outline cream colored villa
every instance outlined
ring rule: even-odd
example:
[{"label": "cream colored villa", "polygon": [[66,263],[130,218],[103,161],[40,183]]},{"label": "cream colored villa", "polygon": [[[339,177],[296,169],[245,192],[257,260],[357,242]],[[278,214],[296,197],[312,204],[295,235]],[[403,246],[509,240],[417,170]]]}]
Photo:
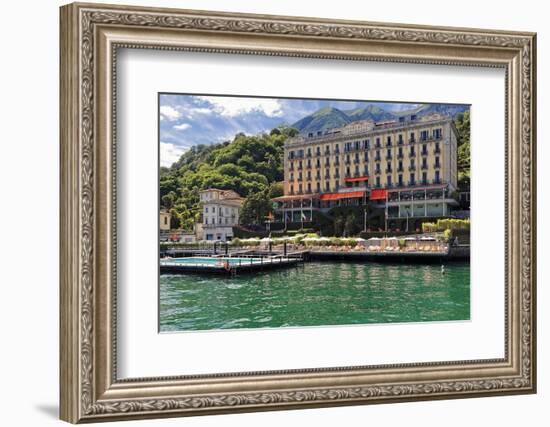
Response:
[{"label": "cream colored villa", "polygon": [[200,192],[200,200],[202,207],[202,227],[196,227],[202,229],[203,238],[206,240],[217,240],[225,241],[233,239],[233,227],[238,225],[240,212],[244,199],[239,196],[236,192],[229,190],[213,189],[204,190]]},{"label": "cream colored villa", "polygon": [[451,209],[458,202],[451,196],[457,188],[457,132],[451,117],[434,114],[419,118],[413,115],[386,122],[360,121],[324,132],[297,136],[286,141],[284,152],[284,196],[273,199],[278,205],[276,220],[286,222],[311,221],[314,209],[325,211],[337,206],[362,205],[371,202],[385,209],[386,218],[418,218],[448,216]]}]

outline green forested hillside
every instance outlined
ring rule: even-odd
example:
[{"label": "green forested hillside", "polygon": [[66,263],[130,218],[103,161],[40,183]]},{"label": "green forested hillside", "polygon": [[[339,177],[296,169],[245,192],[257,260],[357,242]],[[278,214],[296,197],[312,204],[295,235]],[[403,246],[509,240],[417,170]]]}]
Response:
[{"label": "green forested hillside", "polygon": [[465,189],[469,188],[470,182],[470,111],[465,111],[467,112],[457,114],[455,118],[455,124],[459,135],[458,150],[458,174],[459,188]]},{"label": "green forested hillside", "polygon": [[262,217],[270,198],[282,194],[282,190],[276,183],[283,180],[283,149],[284,141],[297,133],[296,129],[282,127],[271,130],[270,134],[251,136],[238,133],[232,141],[216,144],[195,146],[181,156],[179,160],[169,168],[160,168],[160,190],[161,206],[172,213],[173,221],[172,226],[190,229],[199,218],[199,191],[208,188],[230,189],[249,199],[245,203],[243,218],[251,223],[263,221]]}]

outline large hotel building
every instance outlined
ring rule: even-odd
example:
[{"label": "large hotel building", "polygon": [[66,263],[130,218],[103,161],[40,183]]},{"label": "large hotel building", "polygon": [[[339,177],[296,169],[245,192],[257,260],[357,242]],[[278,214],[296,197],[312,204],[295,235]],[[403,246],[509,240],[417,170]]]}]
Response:
[{"label": "large hotel building", "polygon": [[384,210],[385,218],[395,225],[413,219],[412,226],[416,226],[425,218],[450,216],[451,210],[458,204],[454,197],[457,186],[457,132],[451,117],[435,114],[418,118],[414,115],[402,117],[394,121],[377,122],[369,121],[353,122],[343,127],[315,133],[301,134],[286,141],[284,151],[284,196],[276,198],[276,222],[311,222],[315,210],[326,212],[337,206],[362,206],[367,204]]}]

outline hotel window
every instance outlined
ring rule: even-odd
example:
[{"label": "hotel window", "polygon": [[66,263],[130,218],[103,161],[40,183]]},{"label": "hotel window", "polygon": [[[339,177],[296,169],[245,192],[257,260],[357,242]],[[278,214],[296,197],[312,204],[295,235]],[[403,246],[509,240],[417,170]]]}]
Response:
[{"label": "hotel window", "polygon": [[339,144],[336,144],[335,147],[335,153],[339,153],[340,149],[339,148]]},{"label": "hotel window", "polygon": [[404,135],[400,134],[398,136],[398,144],[401,145],[403,144],[403,136]]},{"label": "hotel window", "polygon": [[403,162],[400,160],[398,163],[398,171],[403,171]]},{"label": "hotel window", "polygon": [[346,167],[346,177],[349,177],[350,175],[350,169],[349,167],[350,166]]},{"label": "hotel window", "polygon": [[435,147],[434,153],[436,154],[440,153],[440,146],[439,142],[436,142]]},{"label": "hotel window", "polygon": [[439,139],[441,138],[442,134],[442,129],[440,128],[433,130],[433,134],[434,138]]},{"label": "hotel window", "polygon": [[380,148],[380,139],[378,136],[376,139],[376,145],[375,143],[376,148]]},{"label": "hotel window", "polygon": [[359,166],[355,166],[355,175],[358,176],[359,176],[360,172],[359,174]]},{"label": "hotel window", "polygon": [[355,145],[355,150],[359,150],[360,148],[360,143],[361,145],[360,141],[355,141],[354,147]]},{"label": "hotel window", "polygon": [[390,187],[392,186],[392,177],[391,175],[387,175],[387,186]]},{"label": "hotel window", "polygon": [[335,171],[335,178],[339,178],[340,176],[339,172],[339,168],[336,168]]},{"label": "hotel window", "polygon": [[311,148],[308,148],[307,151],[307,156],[310,157],[311,157]]},{"label": "hotel window", "polygon": [[428,153],[427,148],[427,144],[423,144],[422,149],[422,155],[427,155]]},{"label": "hotel window", "polygon": [[426,141],[428,138],[428,131],[426,130],[423,131],[422,130],[420,136],[422,141]]},{"label": "hotel window", "polygon": [[415,185],[415,175],[416,174],[412,173],[411,172],[410,177],[409,185]]},{"label": "hotel window", "polygon": [[391,159],[391,149],[389,148],[388,147],[386,157],[388,160]]},{"label": "hotel window", "polygon": [[325,191],[330,191],[330,185],[329,181],[326,181],[325,186]]},{"label": "hotel window", "polygon": [[320,159],[317,159],[316,163],[316,167],[319,168],[321,166]]},{"label": "hotel window", "polygon": [[205,208],[205,213],[208,213],[208,209],[209,210],[207,206]]},{"label": "hotel window", "polygon": [[365,152],[364,159],[365,162],[368,162],[369,160],[368,152]]},{"label": "hotel window", "polygon": [[378,161],[380,161],[380,150],[376,150],[375,160]]},{"label": "hotel window", "polygon": [[380,163],[376,163],[375,173],[380,173],[381,169],[380,171]]},{"label": "hotel window", "polygon": [[346,142],[348,143],[345,143],[344,151],[347,152],[351,151],[352,147],[352,143],[350,142]]},{"label": "hotel window", "polygon": [[415,141],[415,136],[414,132],[411,132],[410,135],[410,142],[414,143]]},{"label": "hotel window", "polygon": [[168,219],[165,215],[163,219],[164,219],[164,225],[167,225],[168,221]]},{"label": "hotel window", "polygon": [[339,185],[340,185],[338,181],[336,181],[335,184],[335,190],[338,191],[339,189]]},{"label": "hotel window", "polygon": [[415,149],[413,145],[412,147],[411,145],[409,155],[411,157],[416,155],[415,153]]},{"label": "hotel window", "polygon": [[403,186],[403,176],[404,175],[400,174],[398,176],[398,186],[401,186],[399,187]]},{"label": "hotel window", "polygon": [[440,171],[435,171],[435,182],[436,184],[440,183]]},{"label": "hotel window", "polygon": [[427,184],[427,172],[423,172],[422,175],[422,184]]},{"label": "hotel window", "polygon": [[321,191],[320,183],[318,182],[317,181],[316,187],[316,191],[319,192]]},{"label": "hotel window", "polygon": [[299,193],[301,194],[303,190],[303,187],[301,183],[299,185]]},{"label": "hotel window", "polygon": [[216,211],[216,209],[214,205],[212,208],[212,212],[215,213]]},{"label": "hotel window", "polygon": [[386,144],[387,146],[391,146],[392,142],[391,140],[391,136],[387,136],[387,140]]},{"label": "hotel window", "polygon": [[376,177],[376,187],[380,187],[380,177],[378,177],[380,176]]},{"label": "hotel window", "polygon": [[428,159],[424,158],[422,160],[422,169],[427,169],[428,165],[427,164],[427,160]]},{"label": "hotel window", "polygon": [[321,155],[321,150],[319,146],[316,148],[316,155],[319,156]]},{"label": "hotel window", "polygon": [[326,146],[325,147],[325,153],[326,155],[330,154],[330,146],[328,145]]},{"label": "hotel window", "polygon": [[293,181],[294,179],[294,174],[292,171],[290,174],[290,181]]},{"label": "hotel window", "polygon": [[439,156],[436,156],[435,159],[435,167],[438,168],[440,167],[440,160]]},{"label": "hotel window", "polygon": [[330,171],[331,170],[327,169],[325,171],[325,178],[329,178],[330,176]]},{"label": "hotel window", "polygon": [[359,157],[359,153],[356,153],[355,156],[355,162],[358,163],[359,163],[360,159]]},{"label": "hotel window", "polygon": [[308,183],[307,188],[309,189],[307,190],[310,194],[311,192],[311,183]]},{"label": "hotel window", "polygon": [[205,217],[205,223],[207,226],[208,222],[208,217]]},{"label": "hotel window", "polygon": [[392,171],[391,162],[388,161],[387,164],[386,172],[390,172]]},{"label": "hotel window", "polygon": [[370,147],[370,140],[368,139],[366,140],[364,140],[364,147],[365,149],[369,149]]},{"label": "hotel window", "polygon": [[289,153],[289,157],[290,159],[294,159],[294,151],[290,151]]},{"label": "hotel window", "polygon": [[290,194],[293,194],[294,192],[294,186],[292,185],[290,185]]}]

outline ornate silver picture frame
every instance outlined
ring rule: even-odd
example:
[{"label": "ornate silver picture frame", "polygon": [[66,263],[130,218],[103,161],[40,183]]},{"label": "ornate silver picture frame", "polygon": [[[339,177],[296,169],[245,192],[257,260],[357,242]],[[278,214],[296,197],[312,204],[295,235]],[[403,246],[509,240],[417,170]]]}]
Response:
[{"label": "ornate silver picture frame", "polygon": [[[531,33],[347,21],[74,3],[61,8],[60,119],[61,150],[60,261],[60,418],[71,423],[253,411],[531,393],[536,392],[536,115],[536,35]],[[117,50],[122,48],[274,56],[456,66],[495,67],[505,70],[505,176],[497,177],[505,182],[505,247],[501,252],[505,258],[504,357],[499,359],[322,368],[167,377],[120,379],[117,375],[117,303],[116,116]]]}]

